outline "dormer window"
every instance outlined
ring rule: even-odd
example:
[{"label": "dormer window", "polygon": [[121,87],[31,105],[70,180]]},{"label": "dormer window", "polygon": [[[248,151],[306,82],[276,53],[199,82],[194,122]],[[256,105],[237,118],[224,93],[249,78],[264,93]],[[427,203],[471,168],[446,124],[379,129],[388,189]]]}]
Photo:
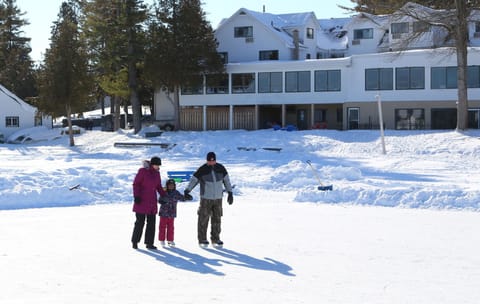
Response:
[{"label": "dormer window", "polygon": [[354,38],[355,40],[360,39],[373,39],[373,28],[368,28],[364,29],[358,29],[354,30]]},{"label": "dormer window", "polygon": [[237,38],[248,38],[253,37],[253,26],[246,26],[242,27],[235,27],[234,30],[234,37]]},{"label": "dormer window", "polygon": [[314,39],[314,29],[312,28],[307,28],[306,35],[307,39]]},{"label": "dormer window", "polygon": [[392,23],[391,26],[391,33],[394,34],[408,33],[409,31],[409,23],[407,22],[402,22],[400,23]]},{"label": "dormer window", "polygon": [[413,22],[412,27],[413,25],[413,32],[417,32],[415,33],[422,32],[429,32],[430,30],[430,25],[428,23],[421,21],[415,21],[417,22]]}]

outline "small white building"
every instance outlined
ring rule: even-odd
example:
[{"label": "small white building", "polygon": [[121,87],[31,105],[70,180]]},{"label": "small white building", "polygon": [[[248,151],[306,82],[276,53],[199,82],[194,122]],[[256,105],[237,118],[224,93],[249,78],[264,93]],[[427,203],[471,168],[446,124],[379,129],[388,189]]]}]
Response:
[{"label": "small white building", "polygon": [[43,125],[52,128],[52,122],[51,117],[44,116],[38,112],[37,108],[30,105],[21,99],[1,85],[0,86],[0,134],[2,134],[5,140],[12,134],[22,129],[29,128],[36,126]]}]

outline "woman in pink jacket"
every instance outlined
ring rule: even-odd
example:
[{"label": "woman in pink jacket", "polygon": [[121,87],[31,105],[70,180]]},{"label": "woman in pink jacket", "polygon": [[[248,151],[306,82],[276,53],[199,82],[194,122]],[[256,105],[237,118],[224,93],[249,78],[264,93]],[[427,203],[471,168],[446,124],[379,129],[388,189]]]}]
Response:
[{"label": "woman in pink jacket", "polygon": [[133,191],[134,201],[133,210],[136,214],[136,219],[131,240],[133,249],[138,249],[138,243],[141,239],[145,221],[147,222],[145,233],[145,244],[148,249],[158,249],[153,245],[154,241],[156,226],[156,215],[158,211],[157,201],[157,191],[161,197],[165,196],[166,194],[162,186],[159,168],[161,165],[161,159],[155,156],[151,158],[150,162],[146,161],[143,168],[139,169],[135,177],[133,184]]}]

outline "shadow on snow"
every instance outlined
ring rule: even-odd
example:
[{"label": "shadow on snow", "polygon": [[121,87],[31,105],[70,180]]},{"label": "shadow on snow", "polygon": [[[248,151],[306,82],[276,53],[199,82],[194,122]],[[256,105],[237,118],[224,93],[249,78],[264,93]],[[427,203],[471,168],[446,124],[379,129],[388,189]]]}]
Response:
[{"label": "shadow on snow", "polygon": [[[296,276],[291,272],[292,268],[288,265],[270,258],[260,259],[228,249],[222,248],[210,249],[212,248],[205,248],[206,251],[220,256],[222,258],[207,258],[201,255],[186,251],[177,247],[168,247],[163,250],[147,250],[139,249],[138,252],[152,257],[172,267],[189,271],[196,272],[203,274],[211,274],[224,277],[224,273],[213,268],[225,264],[234,265],[254,269],[268,271],[274,271],[287,276]],[[170,253],[175,253],[176,255]]]}]

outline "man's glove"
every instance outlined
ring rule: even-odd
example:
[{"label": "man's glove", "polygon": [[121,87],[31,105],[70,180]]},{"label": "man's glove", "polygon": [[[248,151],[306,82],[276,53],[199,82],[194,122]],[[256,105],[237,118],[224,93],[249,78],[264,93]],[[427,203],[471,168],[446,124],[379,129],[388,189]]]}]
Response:
[{"label": "man's glove", "polygon": [[233,194],[230,190],[228,193],[227,201],[229,205],[233,204]]},{"label": "man's glove", "polygon": [[139,204],[141,202],[141,198],[137,196],[134,197],[134,202],[135,204]]},{"label": "man's glove", "polygon": [[189,193],[191,192],[187,190],[184,190],[184,197],[185,201],[189,201],[193,200],[193,198]]}]

